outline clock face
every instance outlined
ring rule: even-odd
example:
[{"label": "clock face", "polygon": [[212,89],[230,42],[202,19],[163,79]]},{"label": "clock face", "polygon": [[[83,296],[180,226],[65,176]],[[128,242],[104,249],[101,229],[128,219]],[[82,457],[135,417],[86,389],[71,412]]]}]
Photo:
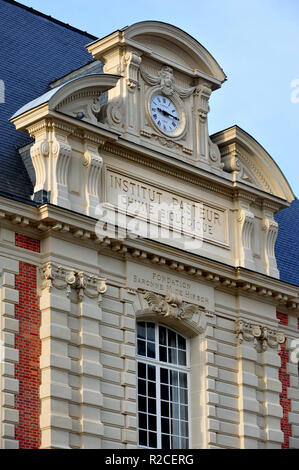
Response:
[{"label": "clock face", "polygon": [[156,95],[152,98],[150,108],[152,117],[157,126],[165,133],[174,133],[178,129],[180,122],[177,110],[174,104],[169,98],[162,95]]}]

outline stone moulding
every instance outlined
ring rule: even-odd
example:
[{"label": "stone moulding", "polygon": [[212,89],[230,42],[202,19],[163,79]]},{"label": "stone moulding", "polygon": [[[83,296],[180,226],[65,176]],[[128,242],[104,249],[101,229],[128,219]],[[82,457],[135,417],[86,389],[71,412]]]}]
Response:
[{"label": "stone moulding", "polygon": [[268,347],[274,349],[276,347],[279,353],[280,349],[280,345],[285,342],[285,336],[283,331],[270,328],[263,325],[255,324],[247,321],[241,320],[236,320],[235,327],[235,331],[237,339],[239,346],[244,341],[253,342],[254,347],[260,346],[261,351],[266,351]]},{"label": "stone moulding", "polygon": [[228,267],[224,269],[214,261],[212,266],[202,265],[202,261],[192,257],[182,262],[173,250],[163,256],[155,254],[155,249],[147,244],[134,243],[134,247],[130,240],[116,240],[108,237],[98,238],[95,233],[96,220],[71,214],[71,217],[65,220],[65,210],[44,204],[40,208],[37,214],[36,209],[26,205],[17,207],[16,202],[2,198],[2,208],[0,215],[2,221],[13,226],[15,230],[26,227],[30,234],[38,237],[51,232],[60,234],[64,237],[77,239],[89,244],[91,243],[98,247],[98,251],[112,251],[114,255],[125,257],[129,256],[137,260],[146,260],[150,263],[163,265],[174,271],[183,272],[189,276],[213,283],[217,289],[239,291],[252,296],[262,297],[286,310],[299,311],[299,297],[295,286],[282,284],[279,280],[270,278],[261,274],[253,278],[243,267]]}]

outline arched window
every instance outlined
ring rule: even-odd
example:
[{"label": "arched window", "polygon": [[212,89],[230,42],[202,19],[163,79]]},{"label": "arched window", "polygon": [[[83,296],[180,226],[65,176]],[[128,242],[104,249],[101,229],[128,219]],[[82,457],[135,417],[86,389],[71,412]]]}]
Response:
[{"label": "arched window", "polygon": [[138,442],[141,447],[171,449],[189,449],[189,411],[188,407],[189,375],[189,349],[188,340],[173,330],[163,325],[150,322],[137,322],[137,376],[138,414]]}]

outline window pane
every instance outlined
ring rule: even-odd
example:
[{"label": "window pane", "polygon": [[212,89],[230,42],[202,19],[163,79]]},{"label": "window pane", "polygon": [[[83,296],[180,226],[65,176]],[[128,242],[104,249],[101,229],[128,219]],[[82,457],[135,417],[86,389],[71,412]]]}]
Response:
[{"label": "window pane", "polygon": [[144,380],[139,379],[138,382],[138,394],[140,395],[144,395],[145,397],[146,393],[146,381]]},{"label": "window pane", "polygon": [[138,365],[138,377],[141,378],[146,378],[146,364],[142,363],[139,362]]},{"label": "window pane", "polygon": [[156,396],[156,384],[153,382],[148,382],[148,396],[153,397],[155,398]]},{"label": "window pane", "polygon": [[160,326],[159,329],[159,344],[163,345],[167,345],[166,338],[166,330],[165,328]]},{"label": "window pane", "polygon": [[172,436],[172,448],[175,449],[179,449],[180,447],[180,441],[179,437],[174,436],[173,438]]},{"label": "window pane", "polygon": [[188,440],[183,438],[181,438],[181,448],[183,449],[187,449],[188,447]]},{"label": "window pane", "polygon": [[181,436],[188,437],[188,426],[186,421],[181,421],[180,425],[181,429]]},{"label": "window pane", "polygon": [[139,396],[138,399],[138,410],[141,411],[145,411],[146,413],[147,409],[146,402],[146,398],[144,397]]},{"label": "window pane", "polygon": [[149,447],[156,448],[157,448],[157,434],[155,433],[149,432]]},{"label": "window pane", "polygon": [[188,408],[187,406],[181,405],[180,408],[180,418],[187,421],[188,419]]},{"label": "window pane", "polygon": [[137,349],[138,355],[146,356],[145,351],[145,342],[141,340],[138,340],[137,345]]},{"label": "window pane", "polygon": [[155,341],[155,324],[153,323],[147,323],[147,339],[150,341]]},{"label": "window pane", "polygon": [[176,371],[170,371],[170,383],[173,385],[178,386],[178,372]]},{"label": "window pane", "polygon": [[161,429],[163,433],[169,433],[170,431],[169,424],[169,420],[165,418],[162,418],[161,421]]},{"label": "window pane", "polygon": [[156,400],[154,399],[148,399],[148,412],[152,414],[156,414]]},{"label": "window pane", "polygon": [[167,362],[167,351],[166,347],[160,346],[159,351],[160,349],[160,361],[165,362]]},{"label": "window pane", "polygon": [[150,380],[155,381],[156,379],[156,371],[154,366],[148,365],[148,380]]},{"label": "window pane", "polygon": [[148,415],[148,426],[149,430],[154,431],[156,431],[157,427],[157,420],[156,416]]},{"label": "window pane", "polygon": [[140,430],[139,433],[139,445],[147,446],[147,432],[145,431]]},{"label": "window pane", "polygon": [[138,417],[139,428],[146,429],[147,429],[147,415],[142,413],[140,413],[139,412]]},{"label": "window pane", "polygon": [[185,350],[186,348],[186,342],[185,338],[181,337],[183,336],[178,335],[178,348],[181,349]]},{"label": "window pane", "polygon": [[180,387],[187,388],[187,374],[185,373],[179,373],[179,383]]},{"label": "window pane", "polygon": [[163,416],[168,417],[169,415],[169,403],[164,401],[161,401],[161,416]]},{"label": "window pane", "polygon": [[178,350],[178,364],[181,365],[186,365],[186,352],[184,351]]},{"label": "window pane", "polygon": [[183,389],[180,389],[180,402],[183,403],[187,403],[187,390]]},{"label": "window pane", "polygon": [[155,358],[155,344],[151,342],[147,342],[147,356],[151,358]]},{"label": "window pane", "polygon": [[163,368],[161,368],[160,371],[160,377],[161,383],[168,383],[168,370]]},{"label": "window pane", "polygon": [[161,399],[164,400],[169,400],[169,387],[166,385],[162,385],[161,383]]},{"label": "window pane", "polygon": [[177,420],[173,420],[173,434],[179,436],[179,421]]},{"label": "window pane", "polygon": [[175,404],[171,404],[170,408],[171,410],[171,416],[174,418],[179,419],[179,405]]},{"label": "window pane", "polygon": [[170,439],[169,435],[166,435],[162,434],[162,449],[170,449]]},{"label": "window pane", "polygon": [[145,331],[145,322],[138,322],[137,327],[137,337],[140,338],[144,339],[146,338]]},{"label": "window pane", "polygon": [[168,348],[168,352],[169,356],[168,361],[169,362],[173,364],[177,364],[177,350],[172,348]]},{"label": "window pane", "polygon": [[179,397],[178,388],[176,387],[172,387],[171,390],[171,401],[175,402],[179,402]]},{"label": "window pane", "polygon": [[170,330],[168,330],[168,346],[176,348],[177,346],[176,342],[176,338],[177,334]]}]

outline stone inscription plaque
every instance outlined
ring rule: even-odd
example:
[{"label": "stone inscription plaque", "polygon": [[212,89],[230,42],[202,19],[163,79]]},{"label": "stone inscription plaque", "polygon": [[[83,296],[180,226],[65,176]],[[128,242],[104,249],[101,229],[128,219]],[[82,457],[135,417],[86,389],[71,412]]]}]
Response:
[{"label": "stone inscription plaque", "polygon": [[133,178],[119,174],[111,170],[107,170],[106,187],[106,202],[116,207],[120,207],[125,208],[126,213],[134,215],[136,211],[144,217],[149,219],[157,224],[160,220],[164,226],[171,225],[184,227],[186,230],[191,232],[194,227],[196,232],[201,234],[203,239],[211,240],[223,244],[227,244],[227,216],[226,211],[220,208],[216,208],[200,201],[195,201],[184,197],[142,182]]},{"label": "stone inscription plaque", "polygon": [[164,295],[170,292],[177,295],[180,295],[184,301],[205,307],[208,310],[214,310],[214,291],[212,287],[206,286],[198,282],[163,271],[159,269],[152,269],[149,267],[130,262],[127,263],[127,287],[133,289],[142,289]]}]

